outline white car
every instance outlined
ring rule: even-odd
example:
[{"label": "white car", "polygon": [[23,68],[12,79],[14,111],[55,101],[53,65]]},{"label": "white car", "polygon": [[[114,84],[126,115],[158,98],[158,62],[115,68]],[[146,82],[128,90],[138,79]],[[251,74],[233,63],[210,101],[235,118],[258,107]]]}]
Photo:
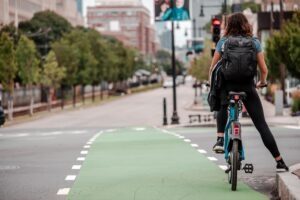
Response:
[{"label": "white car", "polygon": [[163,83],[163,88],[172,88],[173,86],[173,80],[165,80]]}]

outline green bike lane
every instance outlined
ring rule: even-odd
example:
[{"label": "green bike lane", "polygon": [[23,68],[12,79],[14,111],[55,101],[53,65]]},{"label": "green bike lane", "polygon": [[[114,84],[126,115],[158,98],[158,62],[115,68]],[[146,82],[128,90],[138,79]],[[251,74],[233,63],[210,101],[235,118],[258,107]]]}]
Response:
[{"label": "green bike lane", "polygon": [[84,163],[68,196],[68,200],[158,200],[193,200],[206,199],[227,200],[241,199],[246,200],[267,199],[267,197],[253,190],[249,187],[241,182],[238,183],[238,188],[236,192],[232,192],[227,181],[227,175],[215,164],[209,160],[202,154],[181,139],[158,129],[149,127],[145,128],[129,128],[119,129],[113,132],[105,132],[94,141],[91,147]]}]

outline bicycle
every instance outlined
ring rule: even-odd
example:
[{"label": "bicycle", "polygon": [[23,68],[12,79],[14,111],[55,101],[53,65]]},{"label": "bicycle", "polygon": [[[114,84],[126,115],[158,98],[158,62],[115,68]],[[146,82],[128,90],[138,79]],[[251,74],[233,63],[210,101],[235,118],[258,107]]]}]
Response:
[{"label": "bicycle", "polygon": [[[241,170],[241,161],[245,160],[244,148],[243,147],[241,133],[241,125],[239,121],[239,114],[241,113],[243,104],[242,102],[246,97],[246,92],[235,92],[231,91],[229,94],[229,105],[228,107],[229,111],[228,120],[225,129],[224,147],[225,155],[225,159],[228,164],[228,169],[225,171],[228,175],[228,181],[231,186],[231,191],[236,191],[237,187],[237,180],[238,170]],[[245,164],[242,169],[247,173],[253,173],[254,169],[253,164]]]}]

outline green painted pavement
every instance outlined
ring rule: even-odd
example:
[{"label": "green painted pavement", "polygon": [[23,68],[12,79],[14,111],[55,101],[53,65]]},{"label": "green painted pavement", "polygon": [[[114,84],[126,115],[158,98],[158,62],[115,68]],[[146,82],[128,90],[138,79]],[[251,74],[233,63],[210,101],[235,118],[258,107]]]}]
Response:
[{"label": "green painted pavement", "polygon": [[238,182],[238,191],[234,192],[230,191],[230,186],[227,182],[227,175],[213,163],[181,139],[152,128],[148,128],[144,131],[137,131],[132,128],[127,128],[111,133],[104,133],[94,142],[85,162],[72,188],[68,197],[69,200],[154,200],[194,200],[205,199],[229,200],[239,199],[248,200],[267,199],[267,197],[251,189],[244,184]]}]

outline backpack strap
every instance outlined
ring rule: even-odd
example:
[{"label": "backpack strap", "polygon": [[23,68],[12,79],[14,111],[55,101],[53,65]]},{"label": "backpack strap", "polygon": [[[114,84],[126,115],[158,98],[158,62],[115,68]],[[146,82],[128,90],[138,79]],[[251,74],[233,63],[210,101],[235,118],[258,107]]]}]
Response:
[{"label": "backpack strap", "polygon": [[252,47],[254,51],[253,56],[253,60],[256,61],[257,61],[257,52],[255,43],[255,39],[253,36],[251,39],[252,43]]}]

